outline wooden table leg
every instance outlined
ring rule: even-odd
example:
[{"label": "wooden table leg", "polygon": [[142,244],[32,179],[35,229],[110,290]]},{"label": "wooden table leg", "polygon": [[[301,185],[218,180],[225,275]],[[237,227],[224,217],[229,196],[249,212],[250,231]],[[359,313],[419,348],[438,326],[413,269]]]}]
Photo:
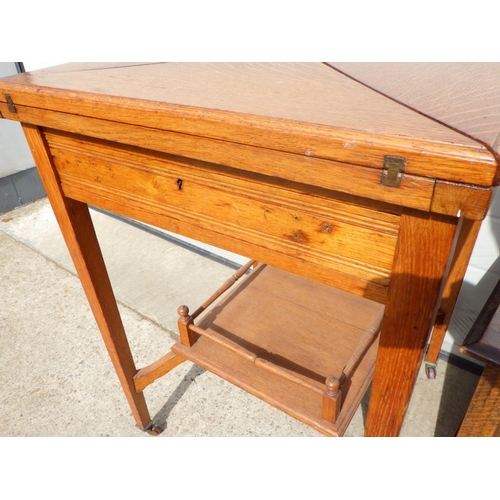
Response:
[{"label": "wooden table leg", "polygon": [[412,211],[408,211],[401,216],[400,229],[379,343],[371,396],[365,430],[365,436],[395,436],[399,434],[423,357],[428,338],[434,321],[443,284],[451,263],[451,258],[458,234],[457,227],[458,219],[434,214],[424,214]]},{"label": "wooden table leg", "polygon": [[435,369],[447,329],[449,325],[462,283],[481,225],[482,221],[465,219],[462,224],[450,271],[443,290],[443,296],[441,302],[440,309],[442,316],[439,323],[435,323],[425,360],[427,376],[430,378],[435,378]]},{"label": "wooden table leg", "polygon": [[150,425],[151,421],[143,393],[135,390],[133,378],[137,372],[115,299],[87,205],[66,197],[62,191],[58,176],[42,133],[38,127],[23,124],[23,128],[32,152],[47,194],[76,268],[95,318],[135,419],[139,427],[145,429]]}]

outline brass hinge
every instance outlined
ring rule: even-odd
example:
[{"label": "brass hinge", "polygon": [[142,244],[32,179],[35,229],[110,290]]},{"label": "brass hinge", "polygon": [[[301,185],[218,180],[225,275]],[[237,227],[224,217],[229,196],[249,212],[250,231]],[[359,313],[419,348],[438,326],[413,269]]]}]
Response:
[{"label": "brass hinge", "polygon": [[4,94],[4,96],[6,100],[8,108],[11,113],[17,113],[17,110],[14,104],[10,94]]},{"label": "brass hinge", "polygon": [[399,187],[404,173],[406,163],[406,159],[401,157],[391,156],[384,156],[384,165],[381,177],[381,184],[385,186],[394,187]]}]

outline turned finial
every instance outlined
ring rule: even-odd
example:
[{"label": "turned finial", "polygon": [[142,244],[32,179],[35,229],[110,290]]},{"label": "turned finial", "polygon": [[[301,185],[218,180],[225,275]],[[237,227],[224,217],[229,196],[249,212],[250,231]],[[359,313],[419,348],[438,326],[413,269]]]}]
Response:
[{"label": "turned finial", "polygon": [[183,319],[187,317],[189,313],[189,308],[185,305],[180,305],[177,311],[181,318]]},{"label": "turned finial", "polygon": [[328,376],[325,381],[325,386],[326,388],[322,398],[322,417],[326,420],[332,423],[335,423],[339,415],[341,407],[341,389],[340,391],[341,384],[339,379],[333,376]]},{"label": "turned finial", "polygon": [[340,388],[340,380],[333,376],[328,376],[325,382],[327,393],[330,397],[334,397],[338,395],[338,392]]}]

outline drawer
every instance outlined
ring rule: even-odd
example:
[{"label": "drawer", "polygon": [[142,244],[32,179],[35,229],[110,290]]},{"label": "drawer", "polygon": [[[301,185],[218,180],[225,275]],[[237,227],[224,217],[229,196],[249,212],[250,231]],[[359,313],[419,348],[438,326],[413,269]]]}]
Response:
[{"label": "drawer", "polygon": [[48,130],[45,134],[66,196],[82,200],[89,197],[95,205],[127,216],[133,206],[143,221],[279,267],[287,267],[297,273],[351,291],[366,296],[384,302],[398,233],[399,216],[336,198],[334,192],[321,194],[310,192],[305,185],[277,183],[268,177],[194,160]]}]

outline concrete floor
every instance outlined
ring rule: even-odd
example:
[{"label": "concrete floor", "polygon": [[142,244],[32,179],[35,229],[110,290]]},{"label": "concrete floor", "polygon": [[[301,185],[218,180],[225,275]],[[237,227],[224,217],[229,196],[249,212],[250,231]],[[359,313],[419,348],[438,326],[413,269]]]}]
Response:
[{"label": "concrete floor", "polygon": [[[146,436],[135,425],[47,200],[43,199],[0,216],[0,277],[1,289],[0,320],[0,436]],[[148,364],[167,352],[176,339],[177,306],[184,303],[196,307],[233,273],[233,268],[107,215],[92,211],[93,218],[137,366]],[[165,429],[161,436],[321,436],[308,427],[206,371],[190,363],[184,363],[146,389],[145,394],[152,416]],[[428,380],[421,371],[400,436],[453,436],[464,414],[479,376],[441,360],[436,380]],[[364,419],[369,398],[368,393],[346,432],[346,436],[362,436]]]}]

